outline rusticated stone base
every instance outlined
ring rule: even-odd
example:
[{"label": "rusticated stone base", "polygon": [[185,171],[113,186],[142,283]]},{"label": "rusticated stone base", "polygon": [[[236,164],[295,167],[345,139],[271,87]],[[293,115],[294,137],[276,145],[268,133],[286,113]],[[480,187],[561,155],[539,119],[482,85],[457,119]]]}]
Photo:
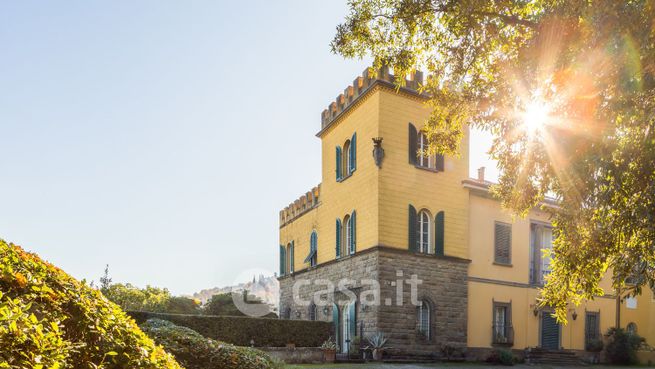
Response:
[{"label": "rusticated stone base", "polygon": [[[280,312],[290,311],[290,319],[309,319],[309,307],[298,303],[299,298],[293,299],[294,283],[300,300],[310,301],[317,292],[323,301],[327,301],[326,285],[315,281],[326,280],[337,286],[341,280],[347,279],[344,291],[335,293],[334,299],[339,307],[345,304],[355,296],[358,302],[356,312],[357,334],[366,337],[382,331],[388,339],[388,354],[395,356],[410,356],[415,355],[440,357],[444,347],[464,351],[467,340],[467,276],[468,260],[411,253],[404,250],[386,247],[375,247],[344,258],[323,264],[317,267],[296,272],[292,275],[279,278],[280,284]],[[431,337],[423,337],[418,331],[417,305],[413,304],[411,286],[408,282],[413,275],[422,282],[418,285],[415,300],[427,300],[431,306]],[[326,306],[317,306],[316,320],[332,321],[332,301]],[[380,304],[373,306],[365,303],[373,301],[373,289],[378,283],[380,287]]]}]

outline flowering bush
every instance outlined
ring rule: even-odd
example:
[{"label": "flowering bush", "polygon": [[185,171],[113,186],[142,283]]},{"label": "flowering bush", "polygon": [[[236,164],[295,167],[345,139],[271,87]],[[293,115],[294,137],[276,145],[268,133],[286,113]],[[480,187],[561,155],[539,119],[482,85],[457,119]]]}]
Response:
[{"label": "flowering bush", "polygon": [[0,368],[49,368],[110,369],[128,368],[173,369],[181,368],[177,362],[159,346],[155,345],[119,307],[102,296],[100,292],[76,280],[58,268],[42,260],[38,256],[24,251],[19,247],[0,240]]},{"label": "flowering bush", "polygon": [[252,348],[240,347],[206,338],[190,328],[178,326],[166,320],[150,319],[141,325],[142,329],[159,344],[163,345],[166,350],[174,355],[177,360],[188,369],[275,369],[282,366],[263,352]]}]

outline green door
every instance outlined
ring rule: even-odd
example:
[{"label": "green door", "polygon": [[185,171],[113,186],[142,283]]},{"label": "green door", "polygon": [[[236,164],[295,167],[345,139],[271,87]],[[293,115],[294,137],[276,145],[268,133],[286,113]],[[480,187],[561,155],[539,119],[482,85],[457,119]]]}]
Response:
[{"label": "green door", "polygon": [[560,350],[560,324],[556,320],[551,314],[551,312],[542,311],[541,328],[541,348],[548,350]]}]

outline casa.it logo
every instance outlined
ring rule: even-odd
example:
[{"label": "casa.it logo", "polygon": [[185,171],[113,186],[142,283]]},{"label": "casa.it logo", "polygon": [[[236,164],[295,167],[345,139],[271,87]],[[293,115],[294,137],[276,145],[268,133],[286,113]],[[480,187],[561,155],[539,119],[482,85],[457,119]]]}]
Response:
[{"label": "casa.it logo", "polygon": [[[236,308],[242,313],[247,316],[254,317],[264,317],[272,312],[271,306],[257,296],[252,294],[252,286],[249,290],[246,282],[243,281],[248,281],[259,276],[270,276],[274,274],[271,271],[259,268],[253,268],[241,272],[235,279],[233,285],[235,286],[243,284],[245,288],[231,291],[232,300]],[[275,287],[279,291],[279,282],[274,278]]]}]

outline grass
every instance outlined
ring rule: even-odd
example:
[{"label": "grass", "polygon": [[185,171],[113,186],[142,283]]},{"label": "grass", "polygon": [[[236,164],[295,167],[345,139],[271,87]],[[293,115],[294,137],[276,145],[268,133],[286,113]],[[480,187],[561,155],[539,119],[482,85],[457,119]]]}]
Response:
[{"label": "grass", "polygon": [[423,364],[384,364],[380,363],[352,364],[343,363],[333,364],[290,364],[285,366],[285,369],[326,369],[330,368],[349,369],[349,368],[356,369],[370,369],[377,368],[394,369],[417,368],[441,368],[456,367],[461,368],[478,367],[483,366],[484,363],[469,362],[463,363],[460,362],[456,363],[445,363]]}]

